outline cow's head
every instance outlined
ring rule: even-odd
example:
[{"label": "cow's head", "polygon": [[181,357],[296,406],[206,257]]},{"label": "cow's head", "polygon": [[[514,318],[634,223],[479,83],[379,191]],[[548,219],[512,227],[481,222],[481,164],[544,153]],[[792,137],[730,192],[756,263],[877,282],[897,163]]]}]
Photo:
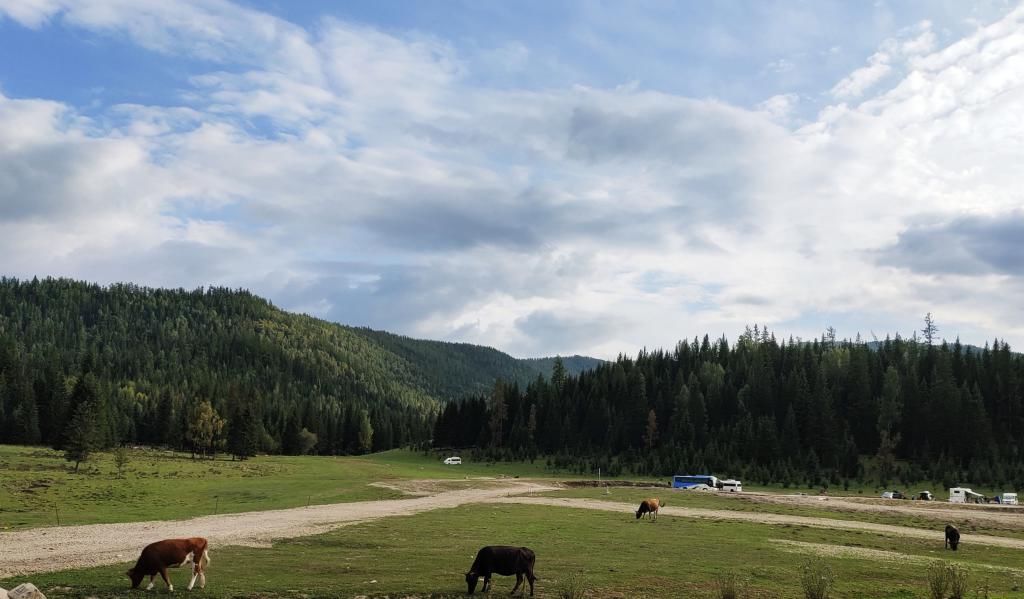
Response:
[{"label": "cow's head", "polygon": [[134,568],[127,571],[126,574],[131,580],[132,584],[131,588],[134,589],[138,588],[144,577],[144,575],[140,573],[136,573]]},{"label": "cow's head", "polygon": [[471,571],[466,573],[465,578],[467,584],[468,590],[468,594],[473,594],[477,585],[479,576],[476,572]]}]

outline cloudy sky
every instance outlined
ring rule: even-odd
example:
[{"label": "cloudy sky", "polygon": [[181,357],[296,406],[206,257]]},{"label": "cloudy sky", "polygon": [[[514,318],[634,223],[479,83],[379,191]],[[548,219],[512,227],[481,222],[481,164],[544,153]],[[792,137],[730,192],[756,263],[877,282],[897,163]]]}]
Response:
[{"label": "cloudy sky", "polygon": [[749,323],[765,323],[782,336],[816,337],[830,324],[843,336],[912,332],[930,310],[943,336],[980,344],[999,336],[1021,350],[1024,339],[1024,5],[1005,1],[729,2],[346,2],[271,0],[0,0],[0,274],[21,277],[48,275],[190,288],[210,284],[247,287],[290,310],[415,336],[489,344],[518,356],[581,353],[605,357],[708,333],[734,338]]}]

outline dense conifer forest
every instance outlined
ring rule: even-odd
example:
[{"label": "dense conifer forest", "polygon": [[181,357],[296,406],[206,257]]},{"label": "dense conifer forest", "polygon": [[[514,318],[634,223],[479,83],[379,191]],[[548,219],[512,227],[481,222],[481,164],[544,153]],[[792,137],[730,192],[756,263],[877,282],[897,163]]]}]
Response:
[{"label": "dense conifer forest", "polygon": [[[833,333],[813,342],[778,341],[767,330],[755,327],[730,346],[727,339],[680,342],[673,351],[646,351],[574,376],[557,367],[550,380],[538,379],[525,386],[498,383],[489,394],[446,406],[436,422],[433,438],[437,447],[477,447],[479,456],[529,460],[543,455],[559,466],[589,472],[654,474],[713,473],[744,477],[751,482],[828,486],[863,480],[890,484],[932,480],[947,486],[959,483],[1024,486],[1024,360],[1003,342],[969,350],[960,345],[895,338],[871,343],[836,341]],[[935,327],[929,315],[924,332],[934,338]]]},{"label": "dense conifer forest", "polygon": [[[165,290],[122,284],[105,287],[65,279],[23,280],[0,278],[0,443],[45,444],[66,450],[70,458],[87,457],[90,450],[122,443],[163,445],[205,453],[227,450],[243,458],[257,451],[333,454],[366,452],[428,442],[435,417],[443,402],[489,390],[496,379],[524,382],[551,371],[552,360],[518,360],[488,347],[417,340],[284,312],[246,291],[225,289]],[[599,361],[577,357],[570,363],[582,369]]]}]

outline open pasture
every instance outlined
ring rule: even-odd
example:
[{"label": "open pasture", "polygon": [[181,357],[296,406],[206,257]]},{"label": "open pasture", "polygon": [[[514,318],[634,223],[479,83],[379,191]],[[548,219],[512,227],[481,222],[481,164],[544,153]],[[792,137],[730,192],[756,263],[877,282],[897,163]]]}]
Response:
[{"label": "open pasture", "polygon": [[484,463],[444,466],[438,458],[408,451],[397,450],[359,457],[304,457],[264,456],[244,461],[233,461],[226,456],[213,460],[192,460],[188,454],[146,449],[130,450],[127,468],[119,479],[111,453],[99,453],[76,474],[59,452],[43,448],[0,445],[0,531],[57,525],[84,524],[176,519],[205,515],[401,497],[406,494],[389,483],[422,479],[453,481],[446,487],[455,489],[473,477],[555,476],[539,461],[535,464]]},{"label": "open pasture", "polygon": [[743,493],[737,494],[617,487],[612,486],[605,489],[576,488],[536,493],[537,496],[579,498],[639,504],[641,500],[654,496],[667,501],[669,507],[679,507],[800,516],[910,527],[931,530],[941,530],[947,522],[956,525],[962,533],[1005,537],[1024,540],[1024,507],[951,504],[945,501],[926,502],[903,500],[866,499],[855,497],[826,497],[786,495],[775,493]]},{"label": "open pasture", "polygon": [[[836,573],[836,598],[905,599],[925,596],[925,569],[935,559],[951,559],[971,569],[971,590],[987,583],[992,598],[1019,598],[1024,576],[1020,550],[969,546],[956,553],[942,550],[941,535],[932,541],[826,529],[689,519],[662,515],[656,523],[635,520],[634,514],[533,506],[479,504],[363,523],[321,535],[277,542],[272,548],[213,547],[207,588],[197,596],[213,598],[242,597],[461,597],[465,590],[462,577],[480,546],[487,544],[526,545],[537,551],[537,597],[557,597],[569,577],[580,573],[590,588],[589,598],[712,597],[716,579],[732,573],[744,580],[749,597],[786,599],[802,597],[796,573],[808,555],[821,554]],[[50,598],[95,596],[99,598],[130,597],[124,564],[31,576]],[[506,595],[515,581],[513,577],[494,577],[494,596]],[[172,570],[175,584],[183,584],[186,573]],[[7,589],[25,578],[0,581]]]}]

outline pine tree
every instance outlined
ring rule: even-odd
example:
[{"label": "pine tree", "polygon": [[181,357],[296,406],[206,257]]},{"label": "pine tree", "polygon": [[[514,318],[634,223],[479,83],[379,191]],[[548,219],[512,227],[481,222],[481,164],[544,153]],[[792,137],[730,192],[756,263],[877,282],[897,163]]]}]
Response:
[{"label": "pine tree", "polygon": [[97,407],[94,401],[79,404],[74,414],[68,424],[64,436],[64,456],[66,460],[75,463],[75,472],[77,473],[82,462],[87,461],[90,457],[100,446]]}]

